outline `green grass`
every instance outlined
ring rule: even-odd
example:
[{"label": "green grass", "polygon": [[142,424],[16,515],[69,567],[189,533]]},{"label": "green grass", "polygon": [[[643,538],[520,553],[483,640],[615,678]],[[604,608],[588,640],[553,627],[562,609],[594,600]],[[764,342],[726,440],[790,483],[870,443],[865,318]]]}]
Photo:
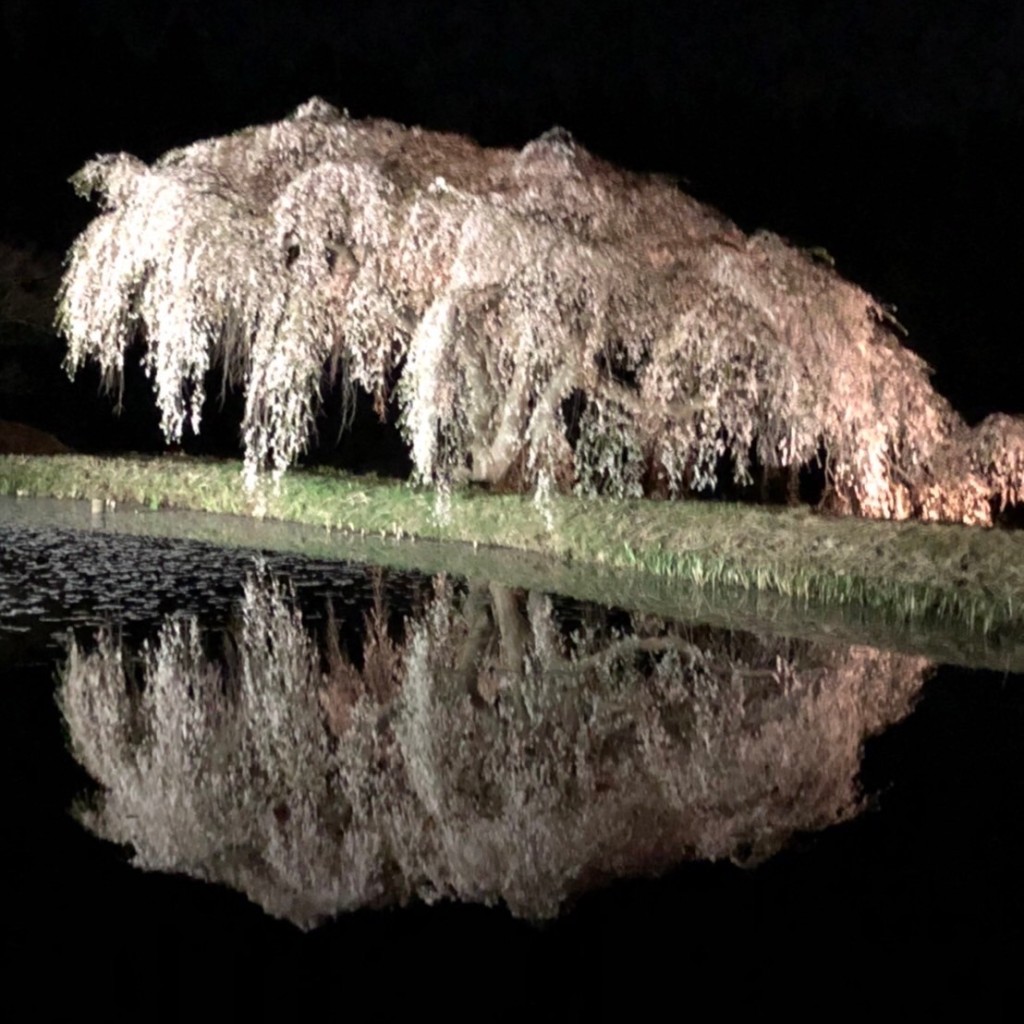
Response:
[{"label": "green grass", "polygon": [[438,522],[433,492],[371,477],[355,477],[329,469],[289,472],[276,492],[269,489],[255,499],[242,488],[239,462],[176,457],[107,457],[71,456],[0,456],[0,494],[89,499],[278,519],[365,538],[412,538],[505,548],[540,555],[564,565],[677,580],[721,596],[750,590],[808,603],[863,607],[900,622],[939,620],[991,635],[1017,636],[1024,631],[1024,532],[910,522],[898,523],[822,516],[805,509],[781,509],[711,502],[610,501],[554,497],[547,518],[528,496],[490,494],[473,489],[453,494],[450,517]]}]

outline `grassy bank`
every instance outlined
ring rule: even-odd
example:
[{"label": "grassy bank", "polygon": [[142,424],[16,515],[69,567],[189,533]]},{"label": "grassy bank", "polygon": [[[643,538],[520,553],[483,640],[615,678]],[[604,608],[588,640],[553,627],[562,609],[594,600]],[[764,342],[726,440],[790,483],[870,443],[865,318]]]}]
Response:
[{"label": "grassy bank", "polygon": [[820,603],[866,606],[900,620],[945,619],[988,633],[1016,635],[1024,626],[1024,533],[919,523],[897,523],[819,516],[805,509],[775,509],[719,503],[635,501],[625,502],[557,498],[543,511],[527,497],[468,491],[453,495],[449,517],[438,522],[433,492],[373,478],[353,477],[328,469],[288,473],[278,492],[261,495],[262,508],[242,489],[239,462],[167,457],[101,458],[75,455],[46,457],[0,456],[0,493],[138,503],[151,508],[172,507],[248,516],[260,511],[267,517],[366,536],[415,538],[508,548],[588,565],[675,578],[712,590],[744,588]]}]

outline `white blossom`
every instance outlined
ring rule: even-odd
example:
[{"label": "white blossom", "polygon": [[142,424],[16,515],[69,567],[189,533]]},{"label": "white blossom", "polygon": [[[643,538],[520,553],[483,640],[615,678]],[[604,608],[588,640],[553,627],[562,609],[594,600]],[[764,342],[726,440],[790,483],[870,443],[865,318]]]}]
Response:
[{"label": "white blossom", "polygon": [[[622,172],[592,157],[562,129],[551,131],[517,153],[379,120],[355,121],[315,98],[283,121],[177,149],[148,166],[125,154],[95,158],[72,179],[81,192],[97,194],[102,211],[71,248],[57,318],[69,341],[68,369],[95,358],[112,387],[120,381],[126,349],[139,341],[169,440],[199,426],[205,380],[212,365],[247,392],[242,434],[248,482],[267,471],[278,478],[306,446],[316,419],[325,372],[341,372],[347,384],[371,392],[382,415],[397,379],[400,422],[419,480],[450,488],[465,479],[623,496],[641,494],[658,473],[671,495],[713,488],[726,461],[738,483],[749,483],[752,467],[794,471],[824,455],[834,507],[871,516],[945,518],[982,523],[1023,490],[1020,469],[993,425],[974,435],[930,385],[928,368],[894,336],[889,316],[869,295],[770,232],[748,235],[660,178]],[[567,403],[583,411],[578,424],[565,415]]]}]

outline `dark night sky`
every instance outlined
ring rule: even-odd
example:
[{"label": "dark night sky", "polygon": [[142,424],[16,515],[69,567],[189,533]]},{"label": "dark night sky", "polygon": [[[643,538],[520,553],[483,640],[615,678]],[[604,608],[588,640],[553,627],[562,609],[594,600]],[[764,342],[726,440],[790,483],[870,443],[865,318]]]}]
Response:
[{"label": "dark night sky", "polygon": [[250,0],[77,0],[2,0],[0,73],[7,102],[0,234],[63,251],[93,212],[66,185],[66,178],[94,153],[125,150],[149,160],[171,147],[282,116],[315,93],[359,116],[371,115],[467,133],[488,144],[519,146],[556,123],[568,127],[588,149],[625,166],[679,175],[686,189],[717,206],[747,230],[768,227],[800,244],[825,246],[841,272],[898,308],[913,347],[937,368],[936,385],[972,420],[997,408],[1024,413],[1024,369],[1016,297],[1024,268],[1017,246],[1024,231],[1019,162],[1009,155],[1024,126],[1024,3],[975,0],[886,3],[815,0],[778,3],[549,0],[439,4],[385,0],[362,3]]},{"label": "dark night sky", "polygon": [[[802,245],[826,247],[842,273],[897,309],[913,347],[936,368],[935,385],[972,421],[996,409],[1024,413],[1022,161],[1010,155],[1024,128],[1024,0],[481,0],[477,3],[381,0],[0,0],[0,82],[5,103],[0,174],[0,237],[63,252],[96,211],[74,195],[66,179],[96,152],[126,151],[148,160],[175,146],[283,117],[315,93],[353,113],[466,133],[487,144],[519,146],[559,123],[591,151],[631,169],[668,173],[747,229],[769,228]],[[1014,782],[1014,719],[1005,680],[993,676],[949,678],[896,733],[874,740],[866,766],[892,782],[893,817],[866,818],[867,832],[831,832],[818,859],[784,858],[760,875],[701,865],[673,890],[643,882],[613,891],[618,904],[588,903],[558,931],[515,927],[499,912],[445,905],[395,916],[362,914],[295,941],[232,893],[186,890],[180,878],[148,879],[138,913],[111,907],[110,873],[55,912],[57,896],[76,884],[77,870],[44,877],[50,857],[17,881],[34,934],[45,935],[48,984],[32,983],[36,1006],[58,990],[111,1007],[153,1005],[159,1014],[215,1015],[207,988],[230,994],[225,1021],[254,999],[257,1020],[280,1002],[290,1018],[317,995],[358,1014],[364,999],[383,1017],[400,998],[444,1002],[446,1015],[485,985],[472,1019],[496,1019],[529,998],[536,1019],[611,1016],[610,995],[629,996],[628,1020],[651,998],[671,996],[677,1014],[707,999],[716,1018],[782,1001],[790,1019],[849,1007],[921,1017],[958,971],[969,978],[972,1015],[998,997],[998,981],[1019,976],[1019,944],[997,924],[1010,921],[1020,893],[1000,889],[1016,868]],[[21,774],[42,772],[34,727],[12,714],[26,751]],[[949,795],[949,812],[936,824],[914,797],[924,790]],[[25,936],[17,924],[7,943],[19,968]],[[27,836],[17,800],[6,817]],[[109,932],[125,920],[141,922],[142,932]],[[543,1003],[550,985],[566,1003]]]}]

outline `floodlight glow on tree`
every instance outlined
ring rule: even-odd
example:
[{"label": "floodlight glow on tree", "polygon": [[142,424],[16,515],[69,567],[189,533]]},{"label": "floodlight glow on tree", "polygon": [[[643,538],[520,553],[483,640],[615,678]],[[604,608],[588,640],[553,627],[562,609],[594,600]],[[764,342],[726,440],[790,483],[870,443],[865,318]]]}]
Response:
[{"label": "floodlight glow on tree", "polygon": [[[885,312],[870,296],[803,252],[766,231],[747,237],[722,216],[661,179],[621,171],[591,156],[559,129],[517,151],[484,149],[462,137],[406,128],[384,120],[357,121],[314,98],[285,120],[172,151],[149,166],[124,154],[93,159],[72,180],[82,195],[97,195],[102,211],[72,246],[59,300],[58,325],[67,337],[70,373],[94,358],[111,387],[119,385],[127,349],[140,341],[168,441],[199,429],[206,375],[215,366],[246,394],[242,434],[247,483],[266,471],[278,479],[305,448],[315,422],[325,370],[371,394],[384,417],[396,377],[399,420],[419,481],[447,488],[466,479],[621,496],[639,495],[654,469],[672,496],[713,487],[724,455],[741,483],[755,461],[768,469],[798,469],[824,453],[834,507],[871,516],[990,521],[992,505],[1020,501],[1024,486],[1024,426],[1006,417],[972,433],[929,383],[927,367],[895,338]],[[575,426],[564,415],[570,397],[582,412]]]}]

